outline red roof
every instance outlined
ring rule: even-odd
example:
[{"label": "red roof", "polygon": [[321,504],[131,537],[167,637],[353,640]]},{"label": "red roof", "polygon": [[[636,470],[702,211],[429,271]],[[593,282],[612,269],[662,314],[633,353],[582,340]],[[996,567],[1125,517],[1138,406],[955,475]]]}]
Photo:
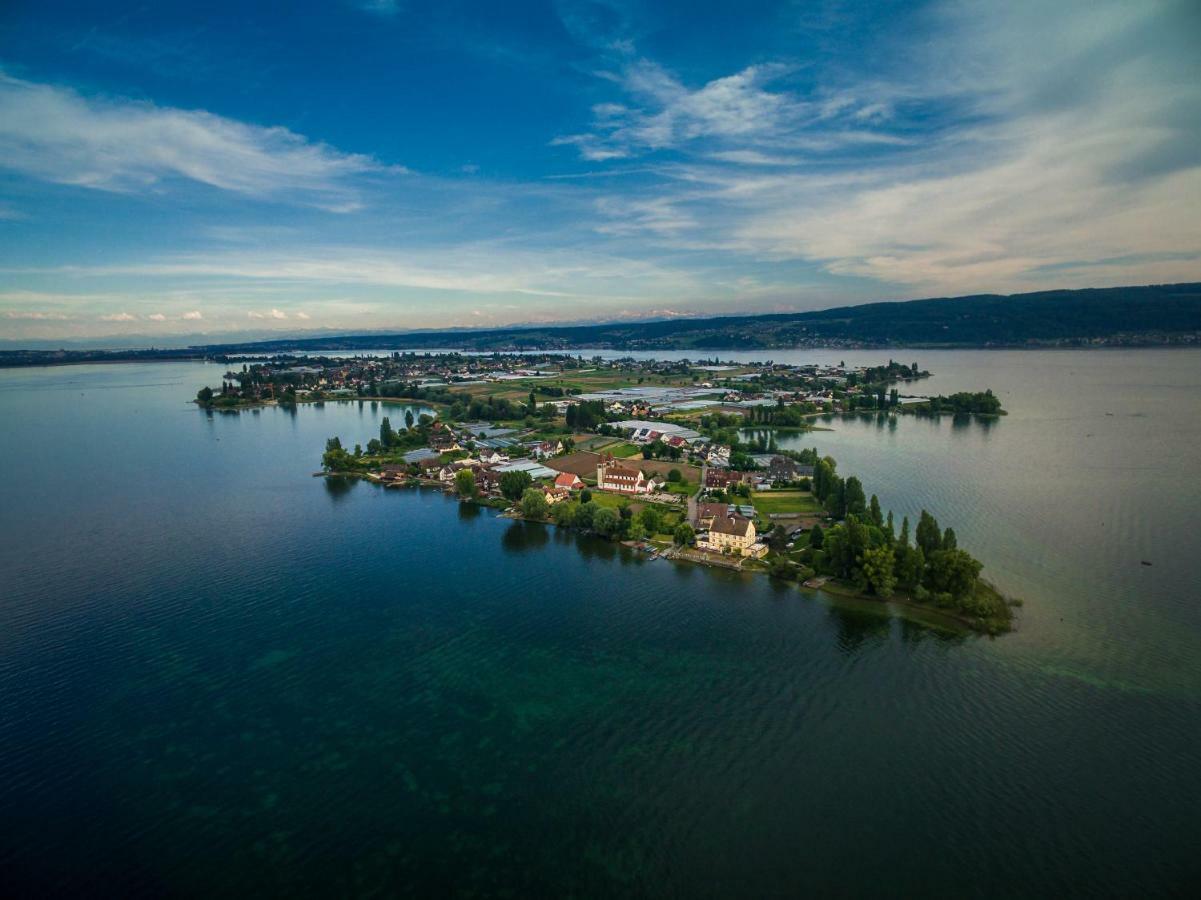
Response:
[{"label": "red roof", "polygon": [[583,484],[578,476],[573,473],[560,473],[556,478],[554,483],[556,487],[572,488]]},{"label": "red roof", "polygon": [[641,473],[638,471],[618,466],[612,466],[605,468],[604,473],[605,480],[627,480],[636,481]]}]

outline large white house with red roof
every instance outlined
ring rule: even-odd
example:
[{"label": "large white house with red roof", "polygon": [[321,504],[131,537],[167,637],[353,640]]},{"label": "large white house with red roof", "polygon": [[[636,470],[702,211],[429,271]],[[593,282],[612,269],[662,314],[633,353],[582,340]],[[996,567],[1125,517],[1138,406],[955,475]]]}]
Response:
[{"label": "large white house with red roof", "polygon": [[584,488],[584,482],[574,473],[563,472],[557,476],[554,483],[554,488],[559,489],[575,490]]},{"label": "large white house with red roof", "polygon": [[642,471],[614,462],[611,456],[601,459],[597,469],[597,485],[599,489],[634,495],[650,493],[656,489],[657,483],[652,479],[648,479]]}]

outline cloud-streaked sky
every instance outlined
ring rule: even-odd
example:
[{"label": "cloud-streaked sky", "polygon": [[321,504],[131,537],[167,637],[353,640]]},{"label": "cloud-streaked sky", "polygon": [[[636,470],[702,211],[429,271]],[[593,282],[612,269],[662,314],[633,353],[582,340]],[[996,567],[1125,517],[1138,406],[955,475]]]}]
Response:
[{"label": "cloud-streaked sky", "polygon": [[429,327],[819,308],[868,300],[1201,279],[1201,2],[1058,1],[640,3],[606,0],[491,3],[327,0],[309,3],[106,4],[13,0],[0,6],[0,339]]}]

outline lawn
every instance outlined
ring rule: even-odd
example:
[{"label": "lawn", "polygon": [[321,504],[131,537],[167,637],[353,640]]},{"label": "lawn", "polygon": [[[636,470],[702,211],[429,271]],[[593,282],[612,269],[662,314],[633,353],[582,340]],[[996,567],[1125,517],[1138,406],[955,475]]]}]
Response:
[{"label": "lawn", "polygon": [[821,511],[818,503],[811,493],[798,491],[767,491],[752,493],[752,503],[758,513],[762,515],[799,514],[814,514]]},{"label": "lawn", "polygon": [[635,456],[641,453],[641,448],[633,443],[624,442],[605,447],[604,451],[610,454],[616,458],[626,458]]}]

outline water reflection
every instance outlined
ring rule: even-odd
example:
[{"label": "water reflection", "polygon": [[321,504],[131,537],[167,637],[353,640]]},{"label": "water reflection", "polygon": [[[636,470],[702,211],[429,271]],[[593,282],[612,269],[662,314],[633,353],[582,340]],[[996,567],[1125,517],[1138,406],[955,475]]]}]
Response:
[{"label": "water reflection", "polygon": [[932,640],[940,644],[951,646],[965,643],[969,637],[974,636],[969,633],[937,628],[909,620],[901,617],[898,621],[900,638],[905,643],[912,646],[928,640]]},{"label": "water reflection", "polygon": [[343,500],[358,482],[358,478],[350,478],[342,476],[328,476],[323,478],[325,489],[330,498],[336,502]]},{"label": "water reflection", "polygon": [[518,520],[512,522],[502,535],[502,545],[507,552],[521,553],[543,547],[550,541],[548,526]]},{"label": "water reflection", "polygon": [[478,504],[469,502],[456,502],[459,520],[470,520],[479,518],[482,513],[482,509]]},{"label": "water reflection", "polygon": [[845,655],[853,656],[857,654],[867,645],[876,646],[885,642],[889,637],[892,626],[892,618],[884,607],[879,613],[848,609],[838,606],[831,606],[828,610],[828,617],[834,625],[836,633],[836,647]]}]

